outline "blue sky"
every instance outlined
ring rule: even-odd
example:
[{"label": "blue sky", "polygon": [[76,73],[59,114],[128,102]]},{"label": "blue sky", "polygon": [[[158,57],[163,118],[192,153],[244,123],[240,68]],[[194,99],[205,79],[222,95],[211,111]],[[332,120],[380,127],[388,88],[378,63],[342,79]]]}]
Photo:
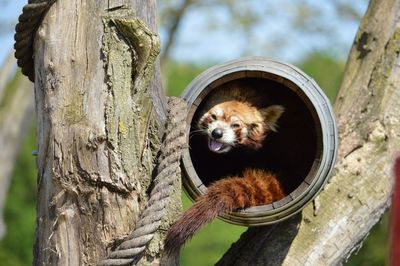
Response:
[{"label": "blue sky", "polygon": [[[261,22],[244,34],[231,26],[232,21],[225,7],[219,6],[211,9],[205,5],[200,7],[196,6],[188,10],[180,29],[177,43],[172,52],[172,57],[182,61],[209,62],[214,62],[224,61],[246,55],[260,55],[294,63],[301,60],[308,53],[321,50],[326,51],[339,58],[345,60],[358,28],[359,21],[350,19],[344,14],[337,13],[333,3],[351,4],[362,17],[367,7],[367,1],[359,0],[350,3],[346,0],[332,0],[328,1],[308,0],[248,0],[246,1],[237,1],[237,6],[250,5],[261,18]],[[312,14],[308,25],[309,31],[302,30],[300,25],[296,28],[293,23],[296,5],[300,2],[308,3],[313,6],[318,14]],[[226,30],[216,29],[212,30],[214,24],[222,25]],[[161,29],[161,38],[164,33]]]},{"label": "blue sky", "polygon": [[28,1],[22,0],[15,0],[11,1],[5,1],[5,3],[0,1],[0,4],[2,4],[2,8],[0,10],[0,22],[5,21],[10,21],[10,27],[5,29],[1,32],[0,39],[0,62],[4,62],[3,61],[5,57],[12,48],[14,43],[13,34],[13,29],[12,25],[16,22],[20,11],[21,11],[23,6]]},{"label": "blue sky", "polygon": [[[293,63],[300,60],[309,53],[318,50],[329,51],[332,55],[344,60],[351,45],[358,27],[358,21],[350,21],[333,10],[332,2],[347,2],[343,0],[320,1],[314,0],[250,0],[246,1],[238,1],[238,5],[248,5],[255,8],[256,12],[262,17],[261,22],[244,34],[231,25],[231,18],[229,13],[222,5],[211,8],[204,6],[190,8],[184,17],[178,35],[177,41],[171,53],[173,60],[197,63],[218,63],[246,55],[257,55],[269,57]],[[293,23],[289,22],[293,20],[293,8],[296,1],[312,3],[318,12],[315,16],[315,21],[311,20],[311,33],[294,27]],[[0,11],[0,21],[8,20],[13,25],[27,0],[7,0]],[[13,28],[0,34],[0,63],[13,46]],[[367,6],[366,1],[358,0],[351,3],[359,13],[363,14]],[[165,40],[165,31],[161,30],[161,40]],[[177,4],[180,0],[176,0],[171,2]],[[321,32],[321,28],[329,32]]]}]

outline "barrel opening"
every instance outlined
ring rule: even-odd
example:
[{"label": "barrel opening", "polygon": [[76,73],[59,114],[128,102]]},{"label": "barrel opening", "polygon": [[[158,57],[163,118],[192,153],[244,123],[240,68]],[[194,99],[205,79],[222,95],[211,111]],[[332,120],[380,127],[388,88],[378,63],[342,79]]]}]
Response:
[{"label": "barrel opening", "polygon": [[[280,201],[272,204],[271,208],[277,208],[292,200],[305,191],[312,182],[321,160],[322,141],[321,136],[321,125],[315,108],[303,91],[293,82],[280,76],[260,71],[239,71],[224,76],[210,83],[197,98],[190,111],[192,114],[190,122],[189,153],[191,166],[189,176],[194,176],[197,189],[202,190],[214,181],[225,177],[240,174],[244,169],[249,167],[266,169],[275,173],[279,176],[288,196]],[[250,152],[238,149],[223,155],[212,152],[208,149],[207,140],[204,135],[196,133],[200,112],[207,97],[212,97],[213,93],[222,86],[239,80],[245,82],[247,86],[255,88],[262,95],[266,95],[268,99],[268,105],[277,104],[284,106],[285,112],[278,121],[278,131],[270,133],[264,142],[263,148],[255,152]]]}]

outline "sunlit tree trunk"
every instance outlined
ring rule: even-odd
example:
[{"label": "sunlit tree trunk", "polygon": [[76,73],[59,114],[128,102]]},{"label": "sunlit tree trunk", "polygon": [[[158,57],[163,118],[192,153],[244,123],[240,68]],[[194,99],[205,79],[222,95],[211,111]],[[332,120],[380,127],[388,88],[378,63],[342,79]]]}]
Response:
[{"label": "sunlit tree trunk", "polygon": [[317,212],[310,205],[299,215],[290,220],[276,225],[249,229],[231,249],[221,258],[219,265],[335,265],[344,261],[360,244],[373,226],[390,205],[393,183],[392,167],[395,156],[400,150],[400,0],[371,0],[368,10],[362,20],[348,59],[344,77],[335,106],[340,135],[340,147],[338,161],[331,181],[319,197],[320,206]]},{"label": "sunlit tree trunk", "polygon": [[[108,1],[57,1],[49,10],[37,32],[35,43],[35,95],[37,110],[37,129],[39,152],[37,160],[38,170],[38,181],[37,226],[34,251],[34,265],[95,265],[99,260],[104,259],[111,248],[115,247],[113,240],[129,234],[134,227],[138,216],[146,203],[153,175],[153,169],[165,117],[165,98],[161,87],[158,62],[155,57],[158,52],[158,43],[152,41],[148,43],[139,38],[132,38],[129,32],[132,28],[139,27],[139,34],[154,37],[132,19],[139,17],[152,31],[156,32],[155,0]],[[179,209],[177,196],[160,230],[156,234],[139,263],[143,265],[160,263],[160,255],[166,226]],[[175,191],[179,193],[178,183]]]}]

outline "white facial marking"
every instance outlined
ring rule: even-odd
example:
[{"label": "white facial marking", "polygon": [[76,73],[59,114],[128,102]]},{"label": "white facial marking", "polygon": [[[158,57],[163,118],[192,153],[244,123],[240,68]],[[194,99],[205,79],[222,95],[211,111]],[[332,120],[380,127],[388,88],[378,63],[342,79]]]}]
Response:
[{"label": "white facial marking", "polygon": [[219,120],[211,122],[208,126],[208,130],[207,131],[209,136],[212,137],[212,133],[214,129],[218,128],[222,129],[223,134],[222,138],[218,139],[218,141],[220,141],[230,145],[234,145],[235,141],[236,141],[236,137],[234,132],[228,123],[221,121],[217,121]]},{"label": "white facial marking", "polygon": [[220,139],[224,142],[232,145],[235,144],[236,138],[234,131],[232,130],[230,126],[229,126],[223,130],[223,137]]},{"label": "white facial marking", "polygon": [[224,114],[223,110],[221,109],[215,109],[214,113],[215,113],[216,116],[223,116]]},{"label": "white facial marking", "polygon": [[240,119],[238,117],[234,116],[231,117],[231,122],[240,122]]},{"label": "white facial marking", "polygon": [[[224,109],[216,108],[207,114],[213,119],[208,124],[205,130],[208,136],[208,146],[210,150],[216,153],[225,153],[231,150],[235,145],[237,140],[236,135],[231,126],[232,122],[230,121],[225,122],[223,119],[224,113]],[[215,138],[211,135],[216,128],[222,130],[222,138]],[[200,122],[207,116],[203,116],[200,121]]]}]

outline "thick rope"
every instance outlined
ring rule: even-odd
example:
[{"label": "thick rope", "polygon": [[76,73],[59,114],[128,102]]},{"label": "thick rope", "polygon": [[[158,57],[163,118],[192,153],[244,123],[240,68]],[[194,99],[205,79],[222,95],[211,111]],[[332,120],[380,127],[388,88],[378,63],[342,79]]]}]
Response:
[{"label": "thick rope", "polygon": [[21,14],[18,19],[18,22],[15,28],[15,33],[14,37],[15,41],[14,47],[15,51],[15,56],[18,65],[21,69],[22,73],[28,77],[30,81],[34,82],[34,71],[33,48],[34,37],[37,29],[39,26],[45,14],[51,6],[56,0],[29,0],[27,5],[24,6]]},{"label": "thick rope", "polygon": [[181,99],[174,97],[170,97],[168,103],[169,109],[167,117],[166,131],[160,149],[160,153],[157,164],[157,175],[154,181],[154,187],[150,195],[149,200],[145,209],[141,214],[136,224],[136,228],[126,240],[119,245],[117,249],[109,254],[108,258],[99,263],[98,266],[121,265],[126,265],[136,261],[146,246],[151,240],[158,229],[162,220],[165,216],[166,206],[172,193],[174,183],[179,177],[179,167],[182,147],[186,141],[185,132],[186,134],[186,103]]}]

